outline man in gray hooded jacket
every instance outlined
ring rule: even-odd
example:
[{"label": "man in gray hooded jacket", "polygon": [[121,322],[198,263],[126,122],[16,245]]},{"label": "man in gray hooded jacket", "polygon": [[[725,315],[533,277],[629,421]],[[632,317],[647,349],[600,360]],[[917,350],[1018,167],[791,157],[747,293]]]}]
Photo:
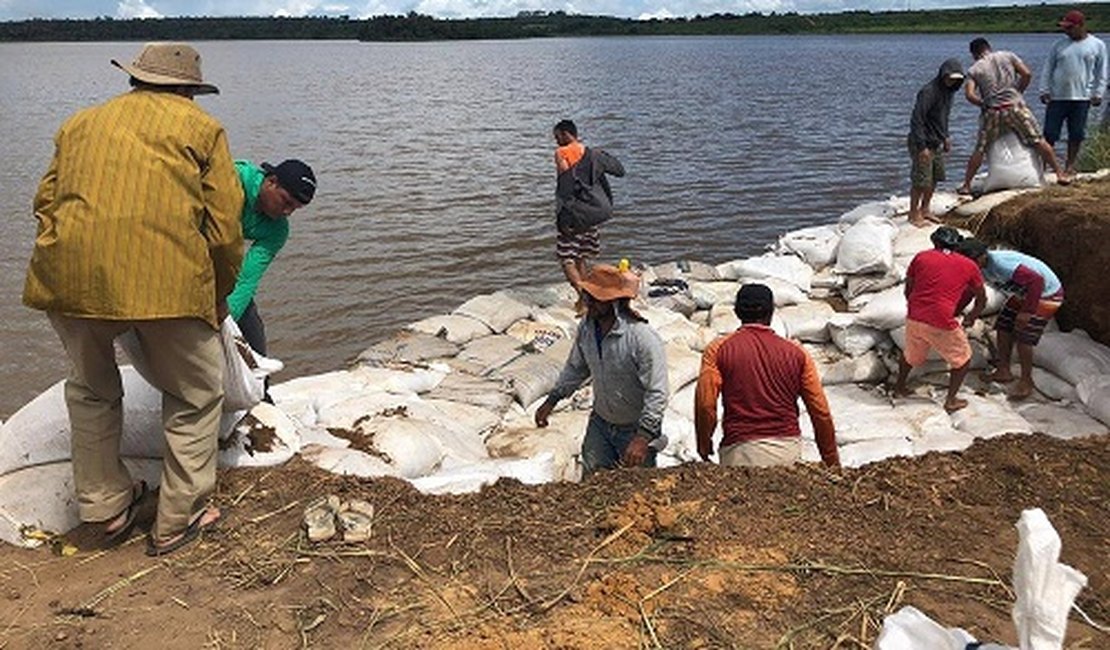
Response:
[{"label": "man in gray hooded jacket", "polygon": [[950,58],[943,63],[935,77],[921,87],[917,94],[910,122],[910,132],[907,140],[911,161],[911,181],[909,221],[917,226],[924,226],[931,215],[930,202],[937,183],[946,179],[942,153],[950,152],[949,118],[954,94],[965,80],[961,64],[957,58]]}]

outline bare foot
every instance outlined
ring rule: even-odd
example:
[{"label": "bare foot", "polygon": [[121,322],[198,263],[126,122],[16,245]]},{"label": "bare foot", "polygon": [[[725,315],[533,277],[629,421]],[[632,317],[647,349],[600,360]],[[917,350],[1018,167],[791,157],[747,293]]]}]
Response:
[{"label": "bare foot", "polygon": [[1012,392],[1008,395],[1008,399],[1015,401],[1025,400],[1033,394],[1034,386],[1031,381],[1022,380],[1017,384]]},{"label": "bare foot", "polygon": [[944,407],[945,411],[949,413],[953,413],[967,407],[969,403],[964,399],[953,399],[945,402]]},{"label": "bare foot", "polygon": [[915,216],[908,219],[909,223],[914,226],[918,228],[923,228],[928,224],[928,220],[924,217],[920,216]]},{"label": "bare foot", "polygon": [[961,184],[956,190],[957,195],[971,195],[972,193],[968,184]]},{"label": "bare foot", "polygon": [[1069,185],[1074,181],[1071,175],[1067,173],[1064,173],[1057,176],[1057,184],[1061,186],[1067,186]]}]

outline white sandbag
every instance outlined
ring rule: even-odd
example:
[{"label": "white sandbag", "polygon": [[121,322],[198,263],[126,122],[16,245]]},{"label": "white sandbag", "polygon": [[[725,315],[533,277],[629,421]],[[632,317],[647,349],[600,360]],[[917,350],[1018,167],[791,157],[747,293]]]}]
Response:
[{"label": "white sandbag", "polygon": [[[573,302],[565,305],[550,306],[543,309],[534,309],[531,314],[531,319],[541,324],[558,326],[564,333],[565,337],[573,337],[580,322],[580,318],[573,307]],[[517,335],[510,331],[505,332],[510,335]]]},{"label": "white sandbag", "polygon": [[841,239],[837,251],[835,270],[841,274],[886,273],[893,268],[893,240],[898,228],[888,219],[873,217],[864,217],[848,228]]},{"label": "white sandbag", "polygon": [[974,442],[975,438],[971,435],[953,429],[947,432],[936,432],[912,439],[913,456],[918,456],[933,452],[944,452],[959,451],[969,448]]},{"label": "white sandbag", "polygon": [[672,323],[688,322],[687,318],[681,314],[666,308],[642,302],[637,302],[632,306],[640,315],[646,319],[653,328],[658,329]]},{"label": "white sandbag", "polygon": [[506,411],[513,403],[511,388],[505,380],[498,378],[473,376],[458,372],[452,372],[434,389],[423,395],[427,399],[444,399],[475,406],[498,416]]},{"label": "white sandbag", "polygon": [[836,259],[837,247],[842,234],[840,229],[835,225],[821,225],[801,229],[790,232],[780,237],[774,250],[780,254],[795,254],[812,267],[818,269],[833,263]]},{"label": "white sandbag", "polygon": [[[845,285],[841,292],[844,298],[851,300],[868,293],[875,293],[902,283],[905,276],[905,268],[896,261],[892,269],[884,273],[866,274],[857,274],[846,276]],[[852,310],[851,303],[848,308]]]},{"label": "white sandbag", "polygon": [[1037,508],[1023,511],[1017,525],[1019,540],[1013,571],[1013,588],[1015,599],[1012,615],[1015,625],[1020,648],[1024,650],[1058,650],[1063,647],[1069,612],[1078,593],[1087,583],[1087,577],[1075,569],[1058,561],[1061,548],[1060,538],[1042,510]]},{"label": "white sandbag", "polygon": [[1065,380],[1058,377],[1050,372],[1034,365],[1032,372],[1034,384],[1039,392],[1050,399],[1067,403],[1076,403],[1081,402],[1074,386]]},{"label": "white sandbag", "polygon": [[249,412],[231,432],[228,438],[220,443],[218,460],[220,467],[246,467],[279,465],[290,459],[300,448],[300,435],[294,421],[272,404],[262,402]]},{"label": "white sandbag", "polygon": [[933,195],[932,199],[930,203],[931,213],[937,216],[943,216],[963,203],[968,199],[954,192],[936,191]]},{"label": "white sandbag", "polygon": [[[0,476],[0,540],[15,545],[31,547],[39,545],[41,541],[24,538],[20,531],[25,527],[43,531],[64,534],[81,524],[73,481],[72,463],[66,460],[31,466]],[[145,480],[151,488],[157,486],[161,478],[162,460],[124,458],[123,462],[134,480]]]},{"label": "white sandbag", "polygon": [[981,395],[964,395],[970,405],[950,415],[953,425],[959,430],[981,439],[987,439],[1011,433],[1026,434],[1032,433],[1033,427],[1013,408],[1004,395]]},{"label": "white sandbag", "polygon": [[506,417],[503,427],[491,434],[486,443],[491,456],[498,458],[529,458],[545,453],[552,454],[555,480],[578,481],[581,473],[578,460],[590,413],[590,410],[576,410],[565,408],[565,401],[549,418],[549,427],[539,428],[534,425],[534,408],[510,414]]},{"label": "white sandbag", "polygon": [[[1102,435],[1108,433],[1108,426],[1089,415],[1076,409],[1049,403],[1026,402],[1016,406],[1015,410],[1030,424],[1034,431],[1060,439],[1069,439],[1094,435]],[[1110,391],[1105,397],[1110,398]]]},{"label": "white sandbag", "polygon": [[859,310],[855,320],[856,324],[883,330],[890,330],[904,325],[908,311],[908,305],[902,286],[895,286],[873,295],[871,299]]},{"label": "white sandbag", "polygon": [[846,229],[865,218],[876,218],[887,219],[893,217],[896,212],[896,207],[889,201],[872,201],[860,205],[845,213],[839,217],[838,222],[841,227]]},{"label": "white sandbag", "polygon": [[930,223],[921,228],[906,221],[898,225],[893,245],[893,253],[896,258],[911,258],[921,251],[933,249],[934,245],[931,240],[931,235],[941,225]]},{"label": "white sandbag", "polygon": [[1035,365],[1045,369],[1075,385],[1087,378],[1110,373],[1110,349],[1092,339],[1082,330],[1077,329],[1070,332],[1045,332],[1033,350]]},{"label": "white sandbag", "polygon": [[[427,430],[440,426],[423,418],[410,416],[406,408],[395,408],[361,416],[348,426],[330,428],[330,434],[350,440],[350,447],[380,459],[390,470],[389,474],[406,478],[413,478],[429,474],[437,468],[445,453],[435,438]],[[420,398],[410,397],[406,399],[415,400]]]},{"label": "white sandbag", "polygon": [[541,453],[529,458],[515,459],[489,459],[449,469],[443,469],[431,475],[409,480],[418,491],[427,494],[459,494],[476,492],[486,485],[494,483],[501,478],[511,478],[529,485],[536,485],[555,481],[554,455],[550,453]]},{"label": "white sandbag", "polygon": [[723,303],[717,303],[710,311],[709,328],[720,335],[725,335],[735,331],[741,327],[741,322],[735,313],[733,305],[727,305]]},{"label": "white sandbag", "polygon": [[[976,640],[964,630],[956,628],[946,628],[935,622],[923,613],[912,606],[905,606],[885,618],[874,650],[963,650],[969,644]],[[986,646],[978,646],[983,650],[991,650]]]},{"label": "white sandbag", "polygon": [[1086,377],[1076,385],[1076,393],[1090,415],[1110,427],[1110,374]]},{"label": "white sandbag", "polygon": [[300,456],[310,463],[326,471],[336,474],[372,478],[386,476],[397,476],[396,469],[381,458],[352,448],[346,448],[313,444],[305,444],[300,451]]},{"label": "white sandbag", "polygon": [[[17,411],[0,430],[0,475],[31,465],[68,460],[71,452],[70,427],[64,393],[64,381],[60,381]],[[149,385],[132,366],[122,366],[120,370],[123,390],[123,432],[120,445],[121,455],[139,458],[161,458],[164,452],[165,444],[162,422],[162,393]]]},{"label": "white sandbag", "polygon": [[366,391],[366,385],[349,371],[343,370],[296,378],[270,386],[270,394],[278,407],[304,427],[316,426],[319,410],[333,404],[338,403]]},{"label": "white sandbag", "polygon": [[735,280],[743,278],[755,281],[765,278],[776,278],[789,282],[803,291],[808,292],[810,288],[810,282],[814,274],[814,269],[797,256],[768,254],[726,263],[717,267],[722,278],[726,279]]},{"label": "white sandbag", "polygon": [[[540,351],[549,347],[561,338],[566,338],[573,328],[569,322],[562,324],[553,321],[549,322],[539,321],[530,318],[516,321],[506,330],[505,334],[517,340],[519,344],[527,346],[533,351]],[[570,331],[567,326],[571,326]]]},{"label": "white sandbag", "polygon": [[522,344],[517,338],[504,334],[494,334],[474,339],[468,343],[459,351],[457,358],[474,364],[481,369],[479,374],[486,374],[508,363],[523,353]]},{"label": "white sandbag", "polygon": [[545,396],[553,389],[573,344],[572,339],[563,339],[540,354],[524,354],[494,372],[494,376],[506,380],[519,404],[526,406]]},{"label": "white sandbag", "polygon": [[460,346],[430,334],[408,331],[400,331],[390,338],[373,345],[358,355],[357,362],[365,365],[383,366],[393,363],[418,363],[433,359],[455,357]]},{"label": "white sandbag", "polygon": [[527,305],[534,310],[537,308],[542,309],[561,304],[572,304],[577,298],[577,291],[565,281],[544,286],[520,287],[504,290],[510,298]]},{"label": "white sandbag", "polygon": [[701,355],[688,347],[677,343],[668,343],[665,348],[669,394],[673,394],[690,383],[696,380],[700,369]]},{"label": "white sandbag", "polygon": [[844,384],[876,384],[886,379],[890,371],[877,351],[871,350],[854,357],[845,355],[837,349],[827,346],[805,345],[816,365],[823,386],[830,386]]},{"label": "white sandbag", "polygon": [[500,291],[492,294],[479,295],[468,300],[454,310],[454,314],[470,317],[483,323],[495,333],[502,333],[514,322],[529,316],[531,309],[529,305],[517,300],[506,292]]},{"label": "white sandbag", "polygon": [[703,350],[718,335],[714,331],[706,327],[701,327],[688,320],[685,319],[654,328],[665,344],[673,343],[697,351]]},{"label": "white sandbag", "polygon": [[1041,159],[1034,149],[1022,143],[1013,131],[1007,131],[992,142],[988,148],[986,158],[988,173],[983,188],[983,192],[1020,188],[1035,188],[1044,185],[1043,167]]},{"label": "white sandbag", "polygon": [[836,313],[833,307],[824,301],[810,301],[801,304],[784,307],[775,311],[775,315],[780,319],[786,329],[787,337],[806,342],[829,342],[828,320]]},{"label": "white sandbag", "polygon": [[389,367],[358,366],[349,371],[349,377],[360,384],[362,392],[379,390],[400,394],[418,394],[427,392],[435,388],[451,370],[447,364],[434,362],[427,364],[399,364]]},{"label": "white sandbag", "polygon": [[735,297],[740,285],[736,280],[705,282],[694,281],[689,283],[689,287],[691,295],[700,309],[709,309],[718,304],[734,305]]},{"label": "white sandbag", "polygon": [[856,468],[871,463],[894,457],[907,457],[913,455],[914,449],[911,439],[888,437],[849,443],[839,446],[838,453],[842,467]]},{"label": "white sandbag", "polygon": [[851,357],[860,356],[873,348],[890,340],[889,336],[885,331],[861,325],[856,324],[855,314],[843,313],[837,313],[829,318],[828,325],[829,337],[839,350]]},{"label": "white sandbag", "polygon": [[475,338],[493,333],[492,328],[477,319],[460,314],[449,314],[447,315],[436,315],[408,325],[407,329],[435,336],[439,336],[453,343],[464,344]]}]

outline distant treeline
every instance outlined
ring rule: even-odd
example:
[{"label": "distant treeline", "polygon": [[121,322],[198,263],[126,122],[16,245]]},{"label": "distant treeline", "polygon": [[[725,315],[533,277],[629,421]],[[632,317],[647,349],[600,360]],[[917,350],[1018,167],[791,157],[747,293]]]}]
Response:
[{"label": "distant treeline", "polygon": [[[1070,5],[1041,5],[1031,6],[994,7],[942,10],[873,12],[864,11],[818,14],[731,14],[643,20],[537,11],[504,18],[440,19],[414,13],[403,16],[380,16],[363,20],[340,17],[269,18],[259,17],[194,17],[120,20],[107,17],[84,20],[32,20],[0,23],[0,41],[233,40],[327,40],[406,41],[478,39],[507,39],[567,36],[670,35],[843,34],[854,33],[1008,33],[1056,31],[1056,23]],[[1086,14],[1091,31],[1110,29],[1110,3],[1075,4]]]}]

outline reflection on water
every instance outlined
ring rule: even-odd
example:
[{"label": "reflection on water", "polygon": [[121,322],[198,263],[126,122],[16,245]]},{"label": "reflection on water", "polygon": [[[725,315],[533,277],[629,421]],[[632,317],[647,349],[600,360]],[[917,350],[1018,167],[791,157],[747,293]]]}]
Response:
[{"label": "reflection on water", "polygon": [[[199,44],[207,76],[223,93],[198,100],[227,126],[234,156],[272,162],[299,156],[314,166],[320,184],[315,202],[294,215],[290,241],[263,281],[258,299],[274,355],[288,363],[282,378],[341,367],[369,344],[424,316],[450,310],[472,295],[510,286],[555,282],[561,277],[553,257],[553,173],[551,127],[563,117],[575,119],[586,144],[608,148],[621,158],[629,175],[614,182],[618,214],[603,230],[603,257],[653,263],[682,258],[718,262],[758,253],[783,231],[832,219],[860,202],[905,192],[904,138],[914,94],[946,57],[959,56],[967,63],[966,36],[615,38],[397,44],[341,42],[207,42]],[[0,178],[0,416],[6,416],[64,374],[64,358],[44,316],[20,306],[19,297],[34,230],[30,199],[49,158],[52,133],[72,111],[124,91],[127,79],[107,61],[134,56],[136,43],[0,44],[0,137],[5,153]],[[1037,71],[1054,35],[992,36],[997,49],[1013,49]],[[966,102],[957,101],[952,119],[955,136],[951,179],[966,159],[976,117]]]}]

